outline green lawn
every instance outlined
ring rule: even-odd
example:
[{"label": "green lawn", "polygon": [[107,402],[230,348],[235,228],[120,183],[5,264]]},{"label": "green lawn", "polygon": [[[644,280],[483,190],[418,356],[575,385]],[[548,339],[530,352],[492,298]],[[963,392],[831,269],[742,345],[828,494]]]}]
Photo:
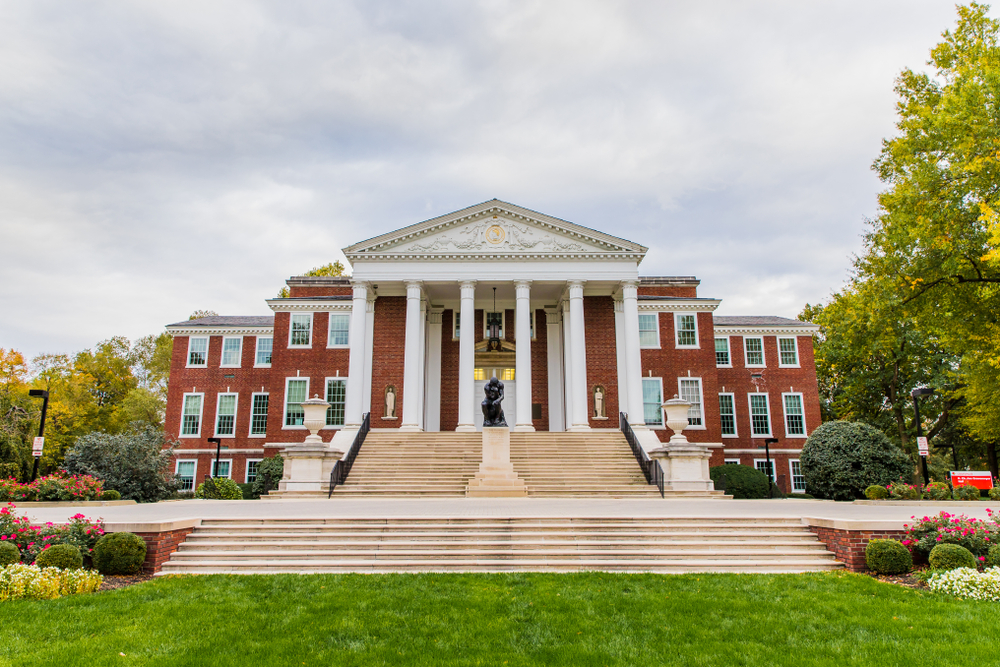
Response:
[{"label": "green lawn", "polygon": [[224,576],[170,577],[123,589],[44,602],[0,602],[0,665],[275,665],[755,665],[992,665],[1000,662],[1000,604],[967,601],[883,584],[864,576],[841,573],[801,575],[624,575],[590,574]]}]

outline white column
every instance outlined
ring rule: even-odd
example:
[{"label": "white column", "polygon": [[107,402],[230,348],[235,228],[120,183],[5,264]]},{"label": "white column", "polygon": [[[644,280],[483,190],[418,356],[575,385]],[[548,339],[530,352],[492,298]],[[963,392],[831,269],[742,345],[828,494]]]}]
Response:
[{"label": "white column", "polygon": [[639,328],[637,294],[638,283],[634,281],[624,281],[622,285],[624,336],[627,393],[627,408],[629,424],[634,428],[645,427],[643,409],[641,354],[639,344]]},{"label": "white column", "polygon": [[[618,408],[619,412],[629,413],[628,402],[627,367],[626,359],[623,305],[620,292],[614,299],[614,308],[616,343],[617,384],[618,392]],[[607,415],[616,419],[618,415]]]},{"label": "white column", "polygon": [[374,324],[375,294],[370,294],[366,306],[366,320],[365,330],[366,334],[365,345],[365,358],[362,414],[366,412],[371,412],[372,378],[373,354],[374,332]]},{"label": "white column", "polygon": [[419,422],[420,430],[426,430],[424,419],[426,412],[426,396],[425,392],[426,384],[426,351],[427,329],[427,311],[428,303],[426,298],[421,298],[420,313],[419,332],[420,336],[419,347],[420,354],[418,392],[419,390]]},{"label": "white column", "polygon": [[354,430],[360,428],[363,413],[366,358],[365,352],[367,337],[367,307],[369,291],[367,282],[356,282],[352,285],[353,295],[349,334],[349,366],[345,402],[344,428]]},{"label": "white column", "polygon": [[406,283],[407,299],[405,333],[404,374],[401,431],[419,431],[422,406],[420,399],[421,366],[421,345],[422,339],[421,330],[421,281],[409,281]]},{"label": "white column", "polygon": [[516,420],[515,431],[534,431],[532,416],[531,340],[530,321],[531,312],[530,299],[530,280],[519,280],[515,282],[516,296],[516,308],[515,315],[516,337],[515,375],[516,381]]},{"label": "white column", "polygon": [[430,309],[427,315],[428,321],[426,347],[426,371],[424,431],[440,431],[441,389],[442,318],[442,309]]},{"label": "white column", "polygon": [[562,322],[561,311],[557,309],[547,309],[546,314],[547,348],[548,396],[549,432],[557,432],[565,430],[563,394],[564,390],[563,375],[562,344]]},{"label": "white column", "polygon": [[572,396],[573,376],[572,343],[570,331],[572,322],[569,302],[568,298],[561,302],[562,312],[563,353],[564,383],[562,388],[564,399],[565,426],[568,430],[573,424],[573,401]]},{"label": "white column", "polygon": [[476,281],[464,281],[460,283],[461,293],[459,346],[460,350],[459,385],[458,407],[459,411],[456,431],[475,432],[475,392],[474,373],[475,355],[474,351],[475,339],[475,312],[474,305]]},{"label": "white column", "polygon": [[589,430],[589,410],[588,391],[586,375],[586,351],[584,319],[583,288],[585,281],[568,281],[569,288],[571,320],[571,330],[573,373],[572,384],[573,418],[571,430]]}]

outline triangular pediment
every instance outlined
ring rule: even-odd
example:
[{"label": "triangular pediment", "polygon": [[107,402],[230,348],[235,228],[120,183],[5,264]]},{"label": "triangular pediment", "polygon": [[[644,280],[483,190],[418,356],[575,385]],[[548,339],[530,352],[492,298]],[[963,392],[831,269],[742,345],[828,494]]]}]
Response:
[{"label": "triangular pediment", "polygon": [[406,227],[345,248],[344,253],[351,262],[360,259],[395,259],[407,257],[476,258],[541,257],[642,258],[648,248],[630,241],[498,200],[493,200]]}]

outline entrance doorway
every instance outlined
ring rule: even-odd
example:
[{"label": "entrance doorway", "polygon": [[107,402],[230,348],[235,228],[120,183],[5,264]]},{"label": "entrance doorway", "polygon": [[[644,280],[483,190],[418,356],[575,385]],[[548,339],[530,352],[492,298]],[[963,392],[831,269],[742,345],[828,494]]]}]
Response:
[{"label": "entrance doorway", "polygon": [[512,429],[516,422],[515,406],[516,398],[515,368],[501,367],[485,367],[483,368],[475,368],[475,405],[474,410],[476,430],[481,432],[483,428],[482,402],[485,397],[484,388],[489,381],[494,375],[504,383],[504,398],[502,404],[506,422]]}]

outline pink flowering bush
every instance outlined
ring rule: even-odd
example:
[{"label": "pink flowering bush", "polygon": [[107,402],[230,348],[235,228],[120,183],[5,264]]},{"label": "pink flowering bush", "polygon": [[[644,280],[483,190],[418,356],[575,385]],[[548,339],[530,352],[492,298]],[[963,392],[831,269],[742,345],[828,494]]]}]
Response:
[{"label": "pink flowering bush", "polygon": [[921,495],[920,489],[914,485],[900,481],[891,483],[887,487],[891,499],[896,500],[919,500]]},{"label": "pink flowering bush", "polygon": [[913,517],[914,523],[906,525],[906,535],[902,543],[916,555],[926,559],[932,549],[939,544],[957,544],[969,550],[980,563],[984,562],[990,547],[994,544],[1000,543],[1000,522],[991,514],[991,520],[985,521],[942,511],[940,514],[932,517],[926,516],[920,519]]},{"label": "pink flowering bush", "polygon": [[89,475],[69,475],[61,473],[40,478],[28,484],[22,484],[10,479],[0,480],[0,501],[83,501],[99,499],[103,490],[103,482]]},{"label": "pink flowering bush", "polygon": [[0,508],[0,541],[14,544],[20,550],[22,562],[32,563],[41,552],[57,544],[70,544],[77,547],[85,558],[91,557],[95,543],[104,535],[104,525],[101,519],[94,521],[76,513],[66,524],[56,524],[52,522],[41,524],[33,524],[27,516],[16,514],[14,504]]}]

